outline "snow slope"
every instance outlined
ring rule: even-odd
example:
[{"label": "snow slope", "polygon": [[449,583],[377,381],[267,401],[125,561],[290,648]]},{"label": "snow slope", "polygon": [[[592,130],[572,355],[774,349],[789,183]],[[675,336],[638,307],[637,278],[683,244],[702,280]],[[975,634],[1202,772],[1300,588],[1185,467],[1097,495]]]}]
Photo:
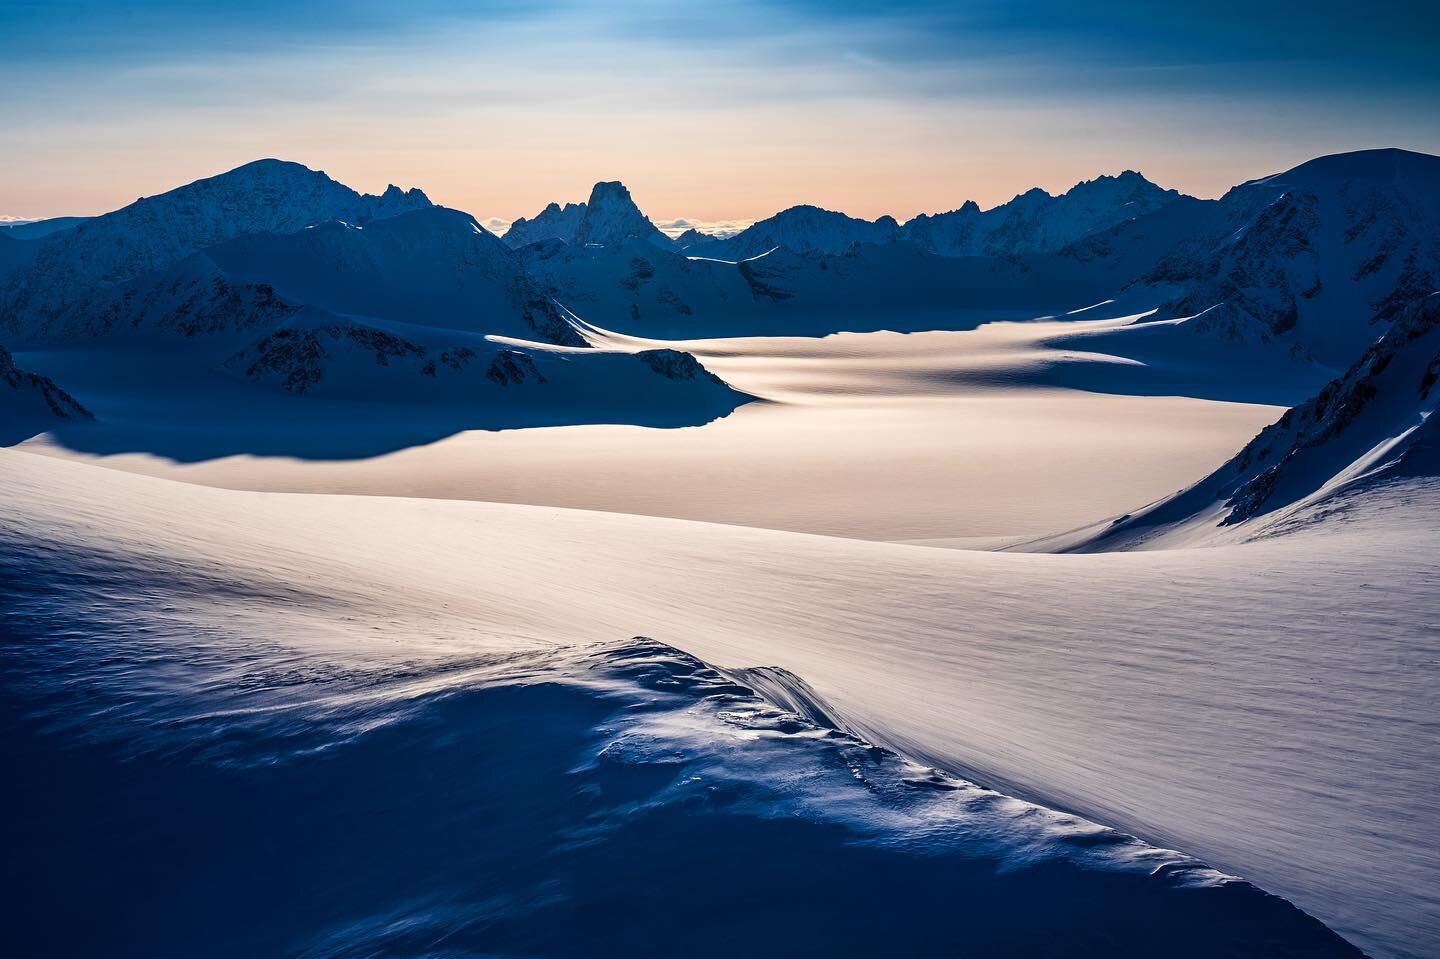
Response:
[{"label": "snow slope", "polygon": [[582,346],[586,343],[574,330],[569,315],[533,285],[524,275],[516,256],[468,215],[438,206],[358,226],[334,220],[287,235],[244,237],[208,250],[207,254],[228,277],[244,283],[269,285],[281,298],[336,313],[360,315],[397,322],[536,339],[560,345]]},{"label": "snow slope", "polygon": [[[59,875],[105,883],[127,840],[177,835],[228,893],[185,899],[203,910],[194,923],[148,923],[146,901],[171,903],[169,869],[129,876],[138,909],[96,918],[147,954],[181,953],[232,915],[273,914],[274,923],[239,923],[235,952],[266,951],[265,934],[297,936],[317,955],[487,942],[489,951],[564,952],[560,931],[602,914],[623,949],[701,903],[721,902],[728,922],[783,895],[787,914],[806,903],[805,939],[748,941],[762,955],[830,941],[832,896],[860,887],[836,928],[867,943],[877,915],[901,952],[962,911],[970,951],[1014,955],[1018,936],[1062,928],[1066,945],[1107,955],[1312,955],[1344,950],[1237,886],[1211,911],[1200,906],[1216,879],[1078,822],[978,792],[767,710],[756,688],[910,757],[1182,847],[1288,897],[1378,956],[1426,956],[1437,943],[1433,708],[1434,523],[1374,521],[1245,547],[1074,557],[966,553],[600,514],[444,502],[235,493],[168,483],[7,451],[0,460],[12,507],[0,520],[2,583],[19,598],[6,617],[5,702],[26,704],[6,747],[27,782],[62,783],[18,811],[19,818],[72,816],[79,834],[17,849],[42,891]],[[1133,899],[1134,881],[1081,881],[1076,866],[1151,877]],[[641,919],[612,900],[635,888],[662,897]],[[730,670],[733,682],[662,646],[625,642],[640,633]],[[303,880],[340,851],[341,887]],[[155,798],[94,809],[97,778],[115,795]],[[859,850],[917,855],[891,870]],[[722,928],[694,948],[735,948]],[[972,883],[975,860],[1008,864]],[[1084,921],[1067,926],[1065,904],[1083,904]]]},{"label": "snow slope", "polygon": [[[837,723],[905,755],[1190,852],[1291,899],[1377,956],[1430,956],[1440,938],[1435,796],[1427,776],[1438,760],[1433,645],[1436,489],[1413,488],[1417,509],[1246,546],[1085,556],[1040,556],[926,549],[613,515],[479,504],[213,491],[4,451],[0,464],[12,507],[0,520],[6,562],[37,571],[8,583],[45,583],[63,569],[56,609],[96,609],[104,622],[153,623],[159,635],[191,635],[200,647],[154,673],[118,660],[121,681],[140,684],[156,718],[216,712],[211,696],[244,685],[310,698],[305,677],[363,677],[376,658],[423,682],[429,661],[464,662],[521,648],[617,642],[642,633],[724,667],[778,667],[802,679]],[[304,750],[310,721],[275,714]],[[191,723],[167,723],[175,735],[221,744]],[[83,590],[138,598],[121,607],[86,599]],[[384,714],[362,710],[349,740]],[[177,686],[196,706],[171,707]],[[233,662],[229,632],[247,655]],[[89,668],[68,646],[62,661]],[[49,628],[56,641],[81,633]]]},{"label": "snow slope", "polygon": [[[370,460],[232,458],[175,463],[135,450],[182,448],[185,433],[211,437],[265,397],[203,383],[154,389],[177,378],[177,364],[99,363],[72,350],[27,352],[21,361],[69,386],[84,402],[111,410],[122,400],[135,430],[163,429],[170,437],[126,446],[102,442],[96,431],[62,430],[27,445],[59,454],[103,453],[105,465],[223,487],[468,499],[597,509],[884,540],[1036,536],[1075,527],[1167,495],[1215,469],[1286,408],[1312,395],[1328,378],[1304,376],[1288,383],[1272,369],[1253,379],[1218,384],[1228,390],[1263,383],[1266,405],[1201,398],[1218,391],[1201,361],[1177,372],[1050,343],[1064,334],[1116,328],[1117,320],[1059,319],[983,324],[969,331],[670,341],[592,334],[599,346],[632,351],[674,347],[692,354],[739,391],[762,399],[698,430],[658,430],[596,425],[499,432],[421,433],[425,443]],[[305,410],[285,408],[251,452],[277,449],[275,438]],[[192,389],[224,401],[218,415],[172,399],[178,391]],[[360,420],[386,436],[398,414],[368,407]],[[398,439],[435,414],[432,403],[423,418],[408,412]],[[297,407],[323,402],[323,396],[309,393]]]},{"label": "snow slope", "polygon": [[38,245],[33,242],[9,237],[4,232],[0,232],[0,278],[28,264],[33,260],[38,249]]},{"label": "snow slope", "polygon": [[1219,469],[1187,489],[1106,524],[1031,543],[1027,548],[1100,549],[1151,548],[1251,537],[1311,520],[1346,505],[1367,489],[1399,477],[1440,475],[1435,413],[1440,396],[1440,292],[1412,303],[1377,342],[1344,374],[1327,384],[1315,397],[1287,411]]}]

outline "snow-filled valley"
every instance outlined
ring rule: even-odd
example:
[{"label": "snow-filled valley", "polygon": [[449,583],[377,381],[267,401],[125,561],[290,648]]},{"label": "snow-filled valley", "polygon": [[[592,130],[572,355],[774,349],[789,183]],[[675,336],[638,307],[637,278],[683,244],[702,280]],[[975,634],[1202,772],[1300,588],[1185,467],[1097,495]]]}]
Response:
[{"label": "snow-filled valley", "polygon": [[0,239],[0,696],[11,856],[25,882],[6,897],[5,931],[20,955],[406,956],[805,953],[1428,957],[1440,951],[1440,693],[1440,464],[1432,418],[1440,391],[1440,158],[1383,149],[1323,158],[1198,201],[1126,171],[982,210],[974,204],[900,223],[795,206],[724,240],[671,241],[617,181],[513,224],[503,239],[413,188],[366,196],[298,164],[263,160],[125,207]]}]

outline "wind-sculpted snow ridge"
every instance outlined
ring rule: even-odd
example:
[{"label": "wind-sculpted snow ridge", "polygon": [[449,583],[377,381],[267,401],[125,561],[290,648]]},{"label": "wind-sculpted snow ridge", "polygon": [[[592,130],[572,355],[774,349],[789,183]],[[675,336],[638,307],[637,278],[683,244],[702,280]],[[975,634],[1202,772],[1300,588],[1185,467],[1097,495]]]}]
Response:
[{"label": "wind-sculpted snow ridge", "polygon": [[928,769],[776,705],[698,659],[651,639],[564,648],[519,644],[446,653],[411,641],[374,644],[365,635],[383,627],[404,641],[405,625],[357,619],[344,600],[277,579],[135,561],[100,544],[76,553],[12,535],[0,555],[0,754],[10,785],[0,807],[13,829],[7,863],[27,880],[8,894],[7,940],[20,954],[188,956],[490,956],[633,955],[673,950],[696,956],[935,952],[959,934],[967,956],[1359,956],[1359,952],[1292,905],[1184,856]]},{"label": "wind-sculpted snow ridge", "polygon": [[1191,487],[1101,528],[1090,528],[1027,544],[1021,548],[1116,549],[1173,545],[1201,540],[1269,535],[1342,513],[1352,499],[1393,480],[1440,475],[1440,435],[1434,415],[1440,403],[1440,292],[1413,302],[1347,372],[1327,384],[1311,399],[1287,411],[1219,469]]},{"label": "wind-sculpted snow ridge", "polygon": [[[590,511],[396,497],[252,493],[171,482],[24,452],[0,450],[0,580],[7,589],[55,592],[50,608],[71,617],[42,632],[66,654],[34,671],[85,700],[86,690],[62,678],[64,663],[106,665],[141,687],[122,701],[140,703],[167,689],[224,697],[252,666],[277,663],[246,682],[282,692],[304,678],[362,674],[377,663],[395,674],[561,645],[608,643],[641,631],[723,667],[777,667],[805,682],[812,694],[773,669],[773,683],[875,744],[998,790],[1185,851],[1283,896],[1378,957],[1432,957],[1440,934],[1436,847],[1435,734],[1436,488],[1407,509],[1368,510],[1350,522],[1239,546],[1059,557],[926,548]],[[111,626],[170,657],[155,671],[89,637]],[[453,770],[492,769],[483,756],[446,764],[422,753],[415,776],[447,778]],[[66,704],[76,724],[104,732],[110,721]],[[355,776],[351,800],[378,788],[369,776]],[[12,624],[22,605],[7,598],[0,612]],[[424,736],[437,743],[456,727],[435,725]],[[753,854],[748,861],[787,864],[793,857]],[[236,671],[195,672],[218,658]],[[226,701],[205,712],[225,723]],[[378,783],[403,782],[412,764]]]},{"label": "wind-sculpted snow ridge", "polygon": [[167,268],[191,254],[234,237],[260,233],[291,232],[332,218],[361,224],[432,205],[418,189],[403,191],[393,186],[380,196],[362,195],[318,172],[292,162],[262,159],[209,179],[201,180],[92,219],[43,240],[33,262],[0,282],[0,329],[28,340],[45,336],[54,326],[63,328],[97,291]]}]

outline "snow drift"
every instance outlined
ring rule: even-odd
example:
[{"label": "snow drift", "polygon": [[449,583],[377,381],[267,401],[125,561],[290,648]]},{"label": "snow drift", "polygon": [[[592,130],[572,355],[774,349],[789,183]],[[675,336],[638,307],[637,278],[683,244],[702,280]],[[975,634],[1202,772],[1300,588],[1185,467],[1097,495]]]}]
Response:
[{"label": "snow drift", "polygon": [[792,955],[798,950],[927,952],[956,928],[970,954],[1000,957],[1065,949],[1115,956],[1359,956],[1359,952],[1292,905],[1184,856],[936,771],[800,716],[693,656],[649,639],[558,646],[519,635],[496,643],[439,593],[381,590],[367,574],[345,581],[316,566],[295,580],[283,549],[272,567],[188,565],[178,552],[146,559],[102,535],[82,549],[36,538],[38,512],[0,522],[0,629],[3,633],[0,757],[13,784],[0,803],[16,831],[10,861],[28,877],[12,894],[7,936],[21,951],[132,952],[153,956],[329,956],[466,954],[507,955],[630,955],[673,947],[690,955]]}]

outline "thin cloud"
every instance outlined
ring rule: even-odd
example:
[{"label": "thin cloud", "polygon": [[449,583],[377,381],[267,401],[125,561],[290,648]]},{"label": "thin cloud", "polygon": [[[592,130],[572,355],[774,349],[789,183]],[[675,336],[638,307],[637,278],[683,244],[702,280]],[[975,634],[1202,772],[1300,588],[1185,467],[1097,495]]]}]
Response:
[{"label": "thin cloud", "polygon": [[754,219],[732,219],[712,220],[682,217],[666,220],[654,220],[655,225],[664,233],[674,238],[691,229],[720,238],[732,236],[742,231],[754,223]]}]

